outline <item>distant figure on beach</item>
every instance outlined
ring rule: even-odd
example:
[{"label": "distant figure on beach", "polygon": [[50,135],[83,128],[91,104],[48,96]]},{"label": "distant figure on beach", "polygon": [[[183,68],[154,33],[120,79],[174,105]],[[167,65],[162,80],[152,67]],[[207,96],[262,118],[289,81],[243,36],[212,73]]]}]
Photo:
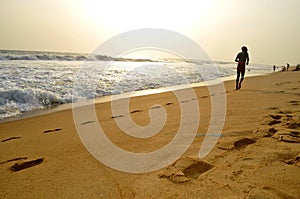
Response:
[{"label": "distant figure on beach", "polygon": [[286,71],[286,67],[284,66],[282,66],[282,71]]},{"label": "distant figure on beach", "polygon": [[275,64],[273,67],[273,72],[275,72],[276,68]]},{"label": "distant figure on beach", "polygon": [[287,63],[287,67],[286,71],[290,70],[289,69],[289,65],[290,67],[289,63]]},{"label": "distant figure on beach", "polygon": [[[237,73],[236,86],[236,90],[240,89],[241,87],[242,82],[244,78],[245,72],[245,66],[248,65],[249,61],[249,58],[248,51],[247,47],[244,46],[241,48],[242,52],[238,53],[237,57],[236,57],[235,61],[238,62],[237,69]],[[241,79],[239,81],[239,79],[241,75]]]}]

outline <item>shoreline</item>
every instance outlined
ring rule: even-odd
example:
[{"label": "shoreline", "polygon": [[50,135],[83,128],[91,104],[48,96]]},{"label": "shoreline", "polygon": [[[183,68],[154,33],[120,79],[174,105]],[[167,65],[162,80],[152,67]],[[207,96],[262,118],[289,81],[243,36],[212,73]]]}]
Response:
[{"label": "shoreline", "polygon": [[[136,97],[157,94],[175,91],[175,90],[179,90],[189,88],[206,87],[206,82],[201,82],[197,83],[193,83],[188,85],[178,85],[153,89],[149,89],[145,90],[128,92],[126,93],[122,93],[117,95],[113,95],[100,97],[93,99],[84,100],[87,104],[91,104],[91,103],[95,104],[108,102],[112,100],[112,98],[115,100],[127,98],[128,96],[132,97]],[[12,121],[16,121],[29,118],[36,117],[53,113],[70,109],[72,109],[74,102],[69,103],[56,105],[42,109],[39,109],[26,112],[22,113],[18,115],[6,118],[0,120],[0,124]],[[232,75],[228,76],[219,78],[224,84],[227,81],[233,81],[236,77],[236,75]],[[253,73],[255,74],[246,75],[245,80],[248,76],[249,77],[263,76],[273,74],[271,73]],[[276,72],[280,72],[282,71],[278,71]],[[78,104],[80,103],[79,101]]]}]

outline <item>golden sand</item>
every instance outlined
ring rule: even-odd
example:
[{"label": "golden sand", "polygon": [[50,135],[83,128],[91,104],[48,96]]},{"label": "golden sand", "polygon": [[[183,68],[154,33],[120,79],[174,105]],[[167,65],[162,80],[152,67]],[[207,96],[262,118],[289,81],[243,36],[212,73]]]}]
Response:
[{"label": "golden sand", "polygon": [[[300,162],[300,71],[290,71],[255,77],[246,77],[241,90],[235,90],[235,81],[225,81],[226,97],[226,117],[222,135],[209,155],[202,159],[198,159],[198,153],[208,128],[211,116],[211,95],[206,87],[200,87],[194,88],[197,98],[184,101],[178,101],[173,93],[169,92],[131,98],[129,111],[119,115],[113,115],[110,102],[95,104],[98,121],[88,119],[84,122],[76,125],[81,126],[99,123],[111,142],[123,149],[137,153],[147,153],[160,149],[171,141],[175,136],[180,124],[182,104],[198,100],[200,112],[199,128],[192,144],[180,159],[167,167],[147,173],[134,174],[119,171],[106,166],[94,158],[83,145],[77,133],[71,109],[0,124],[0,198],[300,198]],[[124,133],[118,126],[116,120],[125,117],[131,117],[137,125],[144,126],[150,123],[149,109],[163,109],[167,112],[167,117],[165,125],[159,133],[149,138],[135,138]]]}]

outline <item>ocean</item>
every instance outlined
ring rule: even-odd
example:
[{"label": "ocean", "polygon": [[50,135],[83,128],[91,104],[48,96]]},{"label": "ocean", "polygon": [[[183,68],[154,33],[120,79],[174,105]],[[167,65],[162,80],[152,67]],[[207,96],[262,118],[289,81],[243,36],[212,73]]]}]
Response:
[{"label": "ocean", "polygon": [[[74,101],[85,100],[135,91],[141,91],[166,87],[172,87],[185,84],[191,84],[198,83],[220,77],[232,77],[236,72],[236,63],[230,62],[199,60],[163,59],[158,60],[138,59],[114,58],[104,55],[93,55],[78,53],[27,51],[0,50],[0,121],[5,119],[14,117],[34,111],[44,109],[63,104],[71,103]],[[267,74],[272,72],[272,67],[268,65],[256,64],[250,64],[247,68],[246,76]],[[85,82],[81,92],[74,91],[74,86],[78,80]],[[216,67],[217,71],[211,69]],[[93,68],[93,72],[88,70]],[[87,73],[83,75],[79,73]]]}]

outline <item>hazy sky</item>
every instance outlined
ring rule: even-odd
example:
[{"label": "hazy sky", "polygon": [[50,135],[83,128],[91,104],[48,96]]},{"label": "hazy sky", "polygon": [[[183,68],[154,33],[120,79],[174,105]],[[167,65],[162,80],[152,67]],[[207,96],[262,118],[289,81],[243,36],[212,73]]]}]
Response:
[{"label": "hazy sky", "polygon": [[300,0],[178,0],[151,0],[146,1],[140,0],[104,0],[0,0],[0,49],[40,50],[51,51],[92,52],[98,45],[117,34],[139,28],[160,28],[169,29],[180,33],[190,38],[202,46],[213,60],[233,61],[241,46],[246,45],[249,50],[251,62],[259,63],[284,65],[288,62],[293,65],[300,63]]}]

